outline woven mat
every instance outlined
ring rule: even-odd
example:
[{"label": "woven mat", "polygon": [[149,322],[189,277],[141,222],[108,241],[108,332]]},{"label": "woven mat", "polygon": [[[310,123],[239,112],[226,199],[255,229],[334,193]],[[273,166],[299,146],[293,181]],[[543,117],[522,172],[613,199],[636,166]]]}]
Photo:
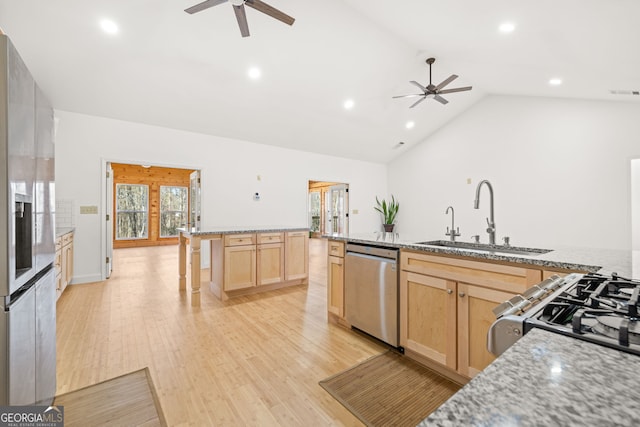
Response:
[{"label": "woven mat", "polygon": [[404,356],[389,351],[373,357],[345,371],[320,382],[321,386],[364,423],[368,426],[415,426],[459,390],[461,386]]},{"label": "woven mat", "polygon": [[148,369],[144,368],[103,382],[57,396],[54,400],[54,406],[64,406],[64,427],[81,426],[167,426]]}]

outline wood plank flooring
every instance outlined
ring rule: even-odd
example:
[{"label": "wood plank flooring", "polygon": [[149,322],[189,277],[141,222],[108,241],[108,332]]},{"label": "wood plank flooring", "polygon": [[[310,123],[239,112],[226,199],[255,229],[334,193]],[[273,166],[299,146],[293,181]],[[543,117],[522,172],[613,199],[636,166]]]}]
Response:
[{"label": "wood plank flooring", "polygon": [[69,286],[58,302],[58,334],[57,395],[148,367],[169,426],[237,425],[362,425],[360,421],[318,385],[319,381],[384,351],[383,347],[352,332],[328,323],[326,319],[326,240],[310,239],[310,284],[220,302],[203,286],[201,308],[191,308],[185,293],[178,293],[178,247],[127,248],[114,251],[114,273],[110,279],[99,283]]}]

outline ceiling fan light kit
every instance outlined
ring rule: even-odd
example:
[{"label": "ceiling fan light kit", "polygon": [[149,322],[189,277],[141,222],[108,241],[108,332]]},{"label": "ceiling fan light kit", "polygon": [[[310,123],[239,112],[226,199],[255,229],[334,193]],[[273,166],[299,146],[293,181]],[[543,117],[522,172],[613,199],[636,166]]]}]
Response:
[{"label": "ceiling fan light kit", "polygon": [[249,37],[250,35],[246,16],[245,5],[265,14],[286,24],[293,25],[295,19],[279,10],[260,0],[207,0],[185,9],[186,13],[193,14],[224,3],[228,2],[232,4],[236,18],[242,37]]},{"label": "ceiling fan light kit", "polygon": [[448,104],[447,100],[440,95],[445,94],[471,90],[473,86],[445,89],[443,89],[459,76],[453,74],[436,86],[432,84],[432,65],[435,61],[435,58],[429,58],[425,61],[429,66],[429,83],[426,87],[415,81],[410,81],[410,83],[419,88],[423,93],[419,94],[415,94],[395,96],[392,98],[402,98],[419,97],[419,99],[408,108],[413,108],[428,98],[432,98],[434,99],[442,104]]}]

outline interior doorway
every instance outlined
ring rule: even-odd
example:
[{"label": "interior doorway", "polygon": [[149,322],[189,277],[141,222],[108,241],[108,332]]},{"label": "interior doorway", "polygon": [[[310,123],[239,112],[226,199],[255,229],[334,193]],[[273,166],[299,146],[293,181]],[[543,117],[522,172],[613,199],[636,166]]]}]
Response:
[{"label": "interior doorway", "polygon": [[103,279],[109,278],[113,269],[113,250],[120,248],[166,245],[176,245],[178,241],[179,228],[195,226],[194,221],[200,219],[200,170],[170,167],[120,163],[105,161],[104,199],[104,260]]},{"label": "interior doorway", "polygon": [[324,234],[347,234],[349,227],[349,185],[345,183],[341,183],[324,181],[309,181],[308,204],[309,226],[312,237],[319,237]]}]

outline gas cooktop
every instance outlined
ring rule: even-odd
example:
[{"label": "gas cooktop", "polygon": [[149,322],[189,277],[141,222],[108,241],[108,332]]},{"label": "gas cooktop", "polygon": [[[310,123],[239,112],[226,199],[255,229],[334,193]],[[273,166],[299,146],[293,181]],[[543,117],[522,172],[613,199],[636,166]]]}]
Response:
[{"label": "gas cooktop", "polygon": [[558,333],[631,353],[640,355],[640,326],[638,312],[638,303],[640,296],[640,282],[620,277],[614,273],[611,277],[595,274],[571,274],[564,277],[554,276],[529,289],[525,292],[500,305],[494,309],[497,319],[491,327],[488,336],[488,347],[491,352],[497,355],[501,354],[524,334],[535,327]]}]

